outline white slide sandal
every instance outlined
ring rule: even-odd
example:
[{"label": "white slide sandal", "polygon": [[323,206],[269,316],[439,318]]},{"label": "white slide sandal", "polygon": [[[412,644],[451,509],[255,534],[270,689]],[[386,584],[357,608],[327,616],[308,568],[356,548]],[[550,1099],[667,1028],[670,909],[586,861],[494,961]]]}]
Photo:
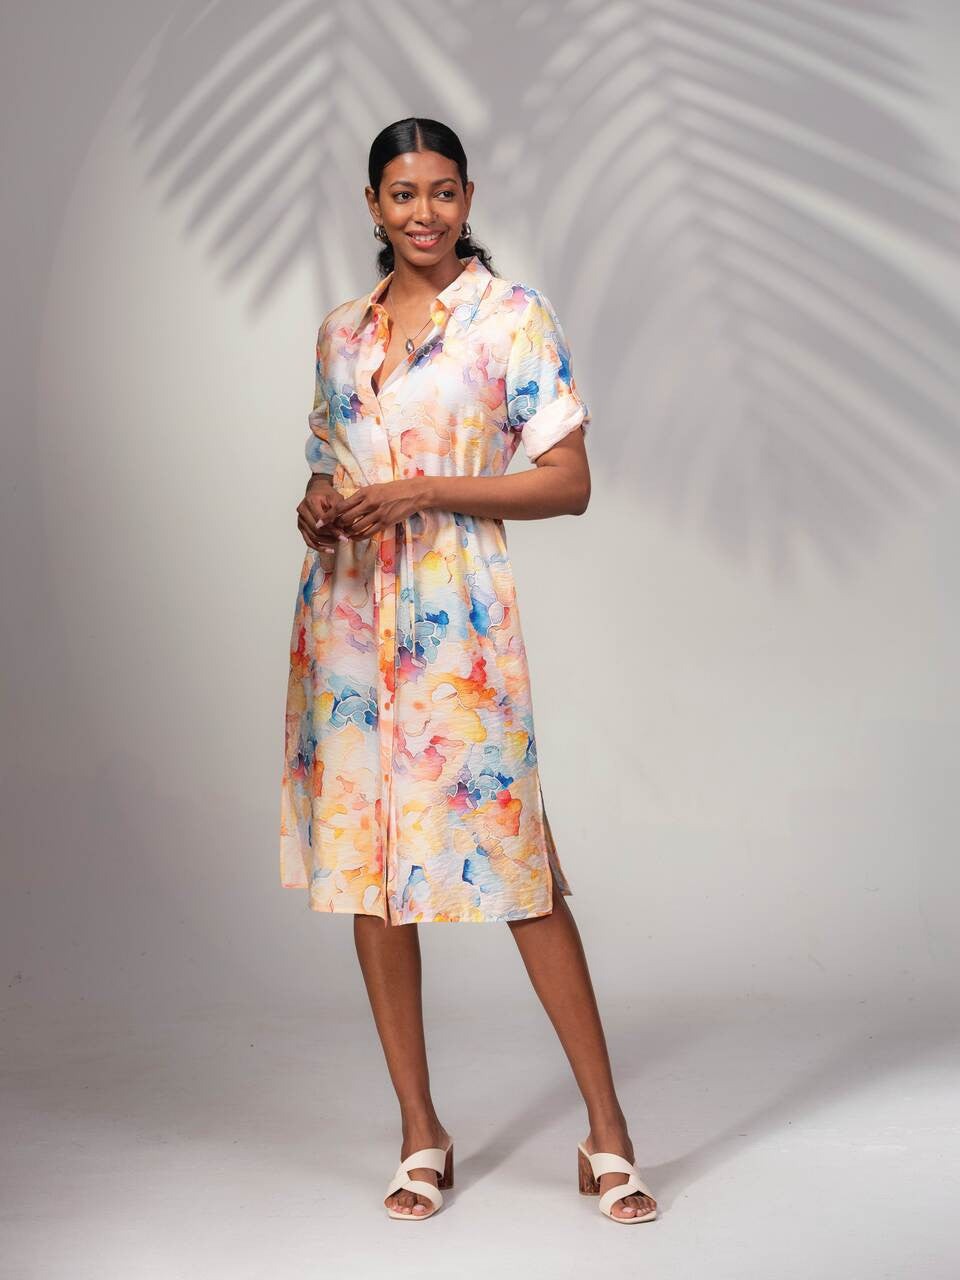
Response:
[{"label": "white slide sandal", "polygon": [[632,1194],[639,1192],[654,1199],[653,1193],[640,1177],[639,1170],[622,1156],[606,1152],[588,1153],[582,1143],[578,1143],[578,1177],[579,1189],[582,1194],[600,1194],[599,1177],[610,1172],[628,1174],[627,1182],[610,1188],[600,1196],[599,1207],[601,1212],[615,1221],[629,1224],[651,1220],[657,1217],[657,1207],[647,1213],[630,1216],[613,1215],[611,1208],[616,1201]]},{"label": "white slide sandal", "polygon": [[[447,1189],[453,1187],[453,1141],[445,1148],[427,1148],[416,1151],[402,1160],[385,1193],[385,1199],[396,1191],[404,1189],[425,1197],[431,1202],[432,1208],[426,1213],[403,1212],[388,1206],[387,1211],[390,1217],[400,1219],[425,1220],[437,1212],[444,1202],[439,1188]],[[422,1179],[410,1179],[408,1171],[414,1168],[432,1168],[439,1174],[437,1186]]]}]

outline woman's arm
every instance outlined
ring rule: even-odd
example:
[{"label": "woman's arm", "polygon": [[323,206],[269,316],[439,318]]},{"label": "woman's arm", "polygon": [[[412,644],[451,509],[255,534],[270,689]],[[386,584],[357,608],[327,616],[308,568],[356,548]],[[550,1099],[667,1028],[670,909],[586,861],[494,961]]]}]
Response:
[{"label": "woman's arm", "polygon": [[367,538],[377,530],[432,508],[499,519],[533,519],[566,514],[583,514],[590,497],[590,478],[582,430],[573,430],[536,457],[534,468],[513,475],[469,477],[414,476],[358,487],[354,493],[342,500],[330,525],[352,539]]},{"label": "woman's arm", "polygon": [[434,508],[487,517],[510,519],[534,519],[564,514],[581,515],[588,506],[591,489],[589,469],[582,431],[574,430],[538,456],[532,468],[514,474],[495,477],[443,476],[416,477],[423,485],[423,496],[419,510]]}]

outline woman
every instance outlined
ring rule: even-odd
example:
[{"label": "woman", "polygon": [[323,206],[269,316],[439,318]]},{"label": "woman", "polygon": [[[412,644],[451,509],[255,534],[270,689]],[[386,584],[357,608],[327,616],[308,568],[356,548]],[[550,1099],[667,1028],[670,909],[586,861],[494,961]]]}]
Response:
[{"label": "woman", "polygon": [[[634,1223],[655,1217],[656,1204],[637,1172],[578,931],[564,897],[570,893],[547,822],[538,773],[530,685],[503,521],[583,513],[591,485],[583,438],[591,417],[572,377],[569,351],[555,311],[542,292],[494,275],[467,222],[474,188],[457,135],[437,121],[412,117],[386,127],[372,143],[366,197],[378,239],[380,280],[371,292],[338,306],[324,318],[317,338],[316,393],[306,448],[312,474],[297,519],[307,546],[292,635],[282,799],[281,878],[284,887],[307,888],[312,910],[353,913],[355,945],[402,1116],[401,1162],[384,1202],[394,1218],[428,1217],[443,1203],[440,1188],[452,1185],[452,1142],[431,1100],[422,1023],[418,923],[506,921],[532,981],[562,1043],[587,1106],[590,1130],[577,1152],[580,1190],[600,1194],[600,1209],[615,1220]],[[535,467],[504,475],[520,441]]]}]

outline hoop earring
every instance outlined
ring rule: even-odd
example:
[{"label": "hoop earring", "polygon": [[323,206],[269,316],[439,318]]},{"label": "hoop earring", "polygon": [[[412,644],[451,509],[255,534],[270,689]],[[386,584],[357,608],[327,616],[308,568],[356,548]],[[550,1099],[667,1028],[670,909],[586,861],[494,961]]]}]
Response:
[{"label": "hoop earring", "polygon": [[387,245],[389,242],[389,238],[386,232],[385,224],[377,224],[374,229],[374,236]]},{"label": "hoop earring", "polygon": [[469,223],[466,220],[462,225],[459,239],[469,239],[472,233]]}]

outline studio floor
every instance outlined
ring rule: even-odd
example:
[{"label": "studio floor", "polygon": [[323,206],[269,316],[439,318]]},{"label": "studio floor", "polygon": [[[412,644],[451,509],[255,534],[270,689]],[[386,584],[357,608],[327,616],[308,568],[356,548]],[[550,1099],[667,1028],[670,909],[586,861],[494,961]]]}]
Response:
[{"label": "studio floor", "polygon": [[825,1009],[751,1001],[706,1009],[646,1009],[638,998],[630,1010],[606,1015],[611,1052],[641,1171],[659,1199],[660,1217],[629,1229],[608,1220],[577,1190],[576,1145],[587,1129],[563,1053],[544,1018],[500,1010],[438,1019],[427,1032],[434,1092],[441,1118],[455,1138],[455,1184],[438,1216],[416,1225],[388,1219],[380,1204],[400,1155],[395,1109],[378,1042],[363,1009],[332,1022],[308,1011],[199,1006],[166,1013],[80,1006],[36,1015],[27,1004],[6,1011],[1,1268],[9,1280],[247,1280],[353,1276],[563,1277],[648,1275],[663,1280],[954,1280],[960,1271],[956,1205],[960,1182],[957,1021],[940,1007],[881,1009],[867,1001]]}]

